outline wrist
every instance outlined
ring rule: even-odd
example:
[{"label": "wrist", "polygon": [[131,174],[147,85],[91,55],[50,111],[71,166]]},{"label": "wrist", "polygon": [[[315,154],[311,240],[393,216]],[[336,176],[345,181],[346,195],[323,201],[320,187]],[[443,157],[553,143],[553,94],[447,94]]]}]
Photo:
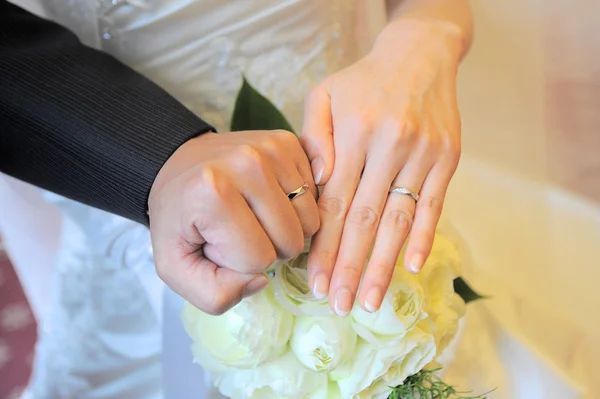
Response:
[{"label": "wrist", "polygon": [[217,134],[213,132],[206,132],[185,142],[168,158],[159,171],[155,178],[150,190],[148,198],[148,209],[157,191],[185,171],[202,161],[202,152],[205,147],[204,142]]},{"label": "wrist", "polygon": [[397,19],[389,23],[379,34],[369,55],[384,54],[389,58],[391,54],[396,54],[402,57],[408,52],[412,53],[411,49],[419,49],[420,53],[443,58],[448,61],[458,65],[467,48],[467,36],[463,29],[457,24],[447,21],[427,17],[406,16]]}]

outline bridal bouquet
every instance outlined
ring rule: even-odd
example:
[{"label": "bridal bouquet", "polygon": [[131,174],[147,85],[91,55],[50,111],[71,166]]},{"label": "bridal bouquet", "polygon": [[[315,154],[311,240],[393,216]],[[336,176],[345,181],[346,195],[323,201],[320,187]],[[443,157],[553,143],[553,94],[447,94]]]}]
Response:
[{"label": "bridal bouquet", "polygon": [[[465,302],[479,298],[459,276],[460,258],[456,247],[448,238],[438,233],[431,255],[421,273],[414,275],[407,272],[401,261],[397,263],[392,281],[379,311],[370,314],[356,304],[348,317],[340,317],[331,312],[327,299],[319,300],[312,295],[307,278],[307,255],[310,244],[306,244],[304,252],[294,259],[276,262],[267,273],[271,284],[261,292],[246,299],[221,316],[209,315],[186,303],[183,313],[184,325],[193,342],[192,349],[195,361],[210,372],[212,382],[224,396],[236,399],[327,399],[366,398],[387,399],[437,398],[441,399],[461,397],[455,389],[440,380],[436,372],[440,368],[436,360],[457,334],[459,322],[465,311]],[[238,100],[238,109],[245,96],[255,97],[251,104],[245,104],[244,109],[257,104],[263,107],[270,104],[245,82]],[[243,122],[241,128],[248,129],[252,123]]]}]

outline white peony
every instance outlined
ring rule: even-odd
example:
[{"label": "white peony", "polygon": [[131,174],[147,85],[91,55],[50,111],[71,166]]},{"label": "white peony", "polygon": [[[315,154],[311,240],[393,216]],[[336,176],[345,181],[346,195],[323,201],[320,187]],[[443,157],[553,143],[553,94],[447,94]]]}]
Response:
[{"label": "white peony", "polygon": [[432,335],[415,328],[401,340],[390,345],[374,345],[359,339],[354,356],[351,361],[342,366],[339,374],[346,375],[337,381],[343,398],[365,399],[370,398],[387,398],[392,391],[391,387],[400,385],[408,377],[417,373],[427,364],[432,361],[435,355],[435,345]]},{"label": "white peony", "polygon": [[[465,315],[465,305],[461,298],[455,293],[453,283],[454,279],[460,276],[461,257],[455,242],[444,235],[437,233],[431,252],[421,272],[415,276],[417,282],[422,287],[423,299],[422,308],[427,317],[418,322],[418,327],[423,330],[434,335],[437,351],[436,357],[440,355],[456,335],[458,328],[459,319]],[[403,280],[407,278],[402,260],[404,257],[402,253],[397,263],[394,277]]]},{"label": "white peony", "polygon": [[213,373],[213,383],[224,396],[234,399],[387,399],[392,389],[433,362],[456,334],[459,319],[464,315],[464,303],[454,291],[453,281],[459,274],[460,259],[457,249],[451,241],[438,234],[430,257],[421,273],[414,275],[406,271],[400,257],[389,289],[378,312],[368,313],[356,305],[347,319],[334,316],[326,299],[319,300],[313,296],[307,280],[308,241],[303,253],[291,260],[276,262],[271,269],[271,284],[259,294],[245,300],[223,315],[211,317],[186,303],[183,316],[186,329],[194,341],[192,349],[196,361]]},{"label": "white peony", "polygon": [[352,356],[355,348],[357,337],[352,327],[348,318],[332,317],[317,318],[301,317],[296,318],[291,340],[290,345],[293,351],[301,363],[312,371],[321,372],[328,372],[333,370]]},{"label": "white peony", "polygon": [[435,236],[434,243],[430,255],[427,260],[426,264],[420,274],[424,272],[424,275],[427,275],[429,271],[439,266],[450,269],[453,278],[459,277],[461,270],[461,257],[457,246],[454,241],[444,235],[438,233]]},{"label": "white peony", "polygon": [[281,357],[273,361],[263,364],[252,369],[233,370],[222,373],[214,373],[213,382],[223,396],[235,399],[328,399],[328,383],[326,374],[315,373],[303,367],[292,352],[288,352]]},{"label": "white peony", "polygon": [[458,326],[459,320],[465,315],[465,303],[454,290],[453,281],[457,276],[455,266],[450,262],[444,262],[442,258],[434,258],[432,263],[426,265],[427,271],[428,272],[419,277],[425,293],[424,311],[428,314],[428,318],[419,323],[419,327],[425,331],[434,334],[438,356],[442,353],[455,336],[458,330]]},{"label": "white peony", "polygon": [[297,316],[320,317],[331,316],[333,313],[330,308],[327,299],[316,299],[308,285],[308,276],[307,269],[308,249],[309,245],[307,240],[304,252],[293,259],[284,261],[277,261],[271,269],[273,273],[273,284],[276,300],[283,308]]},{"label": "white peony", "polygon": [[401,267],[397,267],[392,281],[379,310],[374,313],[364,311],[359,305],[355,305],[351,313],[354,328],[360,337],[371,343],[384,343],[391,340],[399,340],[421,320],[427,316],[423,310],[423,291],[416,277],[408,273]]},{"label": "white peony", "polygon": [[183,318],[185,329],[194,342],[192,349],[195,361],[208,370],[223,371],[229,367],[244,368],[250,368],[277,357],[285,350],[293,327],[293,315],[281,308],[274,299],[272,289],[268,287],[259,293],[244,300],[224,314],[217,316],[206,314],[187,302],[184,307]]}]

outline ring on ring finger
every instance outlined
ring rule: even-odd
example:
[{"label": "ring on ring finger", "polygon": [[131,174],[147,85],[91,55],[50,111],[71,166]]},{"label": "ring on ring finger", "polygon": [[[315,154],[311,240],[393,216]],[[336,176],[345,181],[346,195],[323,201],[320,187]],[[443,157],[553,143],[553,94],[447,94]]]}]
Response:
[{"label": "ring on ring finger", "polygon": [[392,186],[389,191],[390,194],[397,194],[410,196],[416,203],[419,199],[419,195],[417,192],[413,191],[410,190],[405,187],[401,186]]},{"label": "ring on ring finger", "polygon": [[306,193],[309,189],[309,184],[305,182],[303,185],[287,194],[287,196],[290,201]]}]

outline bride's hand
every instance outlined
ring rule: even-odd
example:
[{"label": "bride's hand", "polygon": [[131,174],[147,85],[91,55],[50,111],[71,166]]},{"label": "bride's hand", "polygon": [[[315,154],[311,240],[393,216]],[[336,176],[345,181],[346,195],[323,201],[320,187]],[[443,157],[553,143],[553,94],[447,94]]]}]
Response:
[{"label": "bride's hand", "polygon": [[[430,252],[447,188],[459,161],[460,149],[460,120],[456,97],[455,79],[461,51],[458,38],[444,26],[416,20],[388,26],[380,35],[372,51],[358,62],[328,78],[313,91],[308,98],[301,142],[309,157],[317,185],[325,185],[318,201],[322,226],[314,239],[309,257],[309,280],[316,296],[323,297],[329,293],[330,306],[340,315],[346,315],[352,308],[367,256],[374,240],[374,245],[360,290],[359,301],[366,311],[377,310],[388,287],[396,261],[407,237],[411,233],[404,261],[410,272],[417,273],[422,267]],[[402,187],[421,195],[417,202],[411,196],[388,192],[391,187]]]}]

